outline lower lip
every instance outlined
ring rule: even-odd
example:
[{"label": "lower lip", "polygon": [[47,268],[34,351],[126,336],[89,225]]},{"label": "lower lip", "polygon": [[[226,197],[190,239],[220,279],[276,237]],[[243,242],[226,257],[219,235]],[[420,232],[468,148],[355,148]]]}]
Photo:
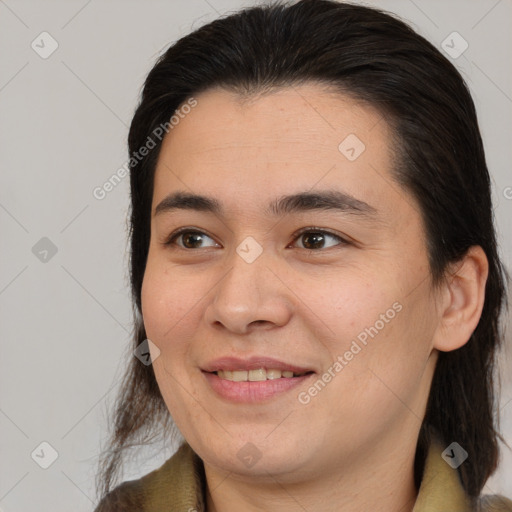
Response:
[{"label": "lower lip", "polygon": [[298,377],[288,378],[283,378],[261,381],[248,381],[238,382],[232,381],[218,377],[215,373],[203,372],[209,384],[214,391],[223,398],[233,402],[242,403],[252,403],[265,401],[291,390],[311,377],[313,373]]}]

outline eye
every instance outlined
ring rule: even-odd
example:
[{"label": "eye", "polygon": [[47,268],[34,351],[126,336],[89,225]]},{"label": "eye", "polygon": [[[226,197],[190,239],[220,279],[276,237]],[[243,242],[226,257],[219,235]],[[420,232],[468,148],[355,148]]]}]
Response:
[{"label": "eye", "polygon": [[[309,228],[303,230],[294,236],[294,240],[302,241],[298,248],[309,250],[313,250],[324,249],[339,245],[345,245],[349,243],[348,241],[339,236],[324,230],[315,228]],[[210,236],[201,231],[188,228],[183,228],[170,235],[168,239],[163,243],[167,246],[176,245],[184,249],[199,249],[207,247],[220,247]],[[203,245],[206,240],[210,240],[209,245]]]},{"label": "eye", "polygon": [[[192,230],[189,228],[183,228],[172,234],[170,236],[165,243],[165,245],[176,245],[184,249],[196,249],[206,247],[218,246],[218,244],[210,237],[203,232],[196,230]],[[201,245],[205,240],[209,240],[214,243],[207,245]]]},{"label": "eye", "polygon": [[302,240],[302,247],[298,247],[307,250],[323,249],[339,245],[345,245],[349,243],[346,240],[339,236],[324,230],[308,228],[308,230],[304,230],[296,235],[295,240]]}]

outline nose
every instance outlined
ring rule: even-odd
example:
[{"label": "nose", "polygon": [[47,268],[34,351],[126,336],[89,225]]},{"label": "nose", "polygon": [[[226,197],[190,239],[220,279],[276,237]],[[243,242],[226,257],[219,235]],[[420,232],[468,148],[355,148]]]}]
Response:
[{"label": "nose", "polygon": [[205,311],[205,318],[209,325],[218,327],[222,326],[233,333],[240,334],[246,334],[257,328],[268,329],[277,326],[281,327],[287,324],[291,318],[293,305],[291,292],[279,277],[279,269],[277,264],[271,265],[272,258],[266,256],[264,251],[255,261],[248,263],[238,253],[234,252],[228,263],[229,270],[214,288],[210,301]]}]

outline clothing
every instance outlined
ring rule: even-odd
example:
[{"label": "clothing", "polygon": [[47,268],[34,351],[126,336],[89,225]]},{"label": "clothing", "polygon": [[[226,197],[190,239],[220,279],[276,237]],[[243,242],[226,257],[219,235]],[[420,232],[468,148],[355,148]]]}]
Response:
[{"label": "clothing", "polygon": [[[184,443],[173,456],[157,469],[139,479],[126,482],[117,487],[100,502],[95,512],[205,512],[205,480],[203,463],[187,443]],[[433,441],[430,445],[425,464],[423,476],[413,512],[512,512],[512,501],[497,495],[481,497],[476,511],[470,509],[469,501],[460,482],[457,470],[451,468],[441,456],[443,449],[439,442]]]}]

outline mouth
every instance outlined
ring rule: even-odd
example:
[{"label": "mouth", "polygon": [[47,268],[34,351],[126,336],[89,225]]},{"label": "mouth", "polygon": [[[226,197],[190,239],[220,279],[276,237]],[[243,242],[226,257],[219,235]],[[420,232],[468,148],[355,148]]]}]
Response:
[{"label": "mouth", "polygon": [[269,380],[273,380],[285,378],[292,378],[301,377],[314,372],[310,371],[300,372],[299,373],[288,370],[272,369],[258,368],[260,369],[246,370],[220,370],[211,373],[214,373],[221,379],[222,379],[234,382],[259,382]]},{"label": "mouth", "polygon": [[201,370],[210,389],[214,392],[216,396],[230,402],[243,403],[249,403],[266,402],[279,396],[284,396],[294,388],[316,374],[314,370],[265,357],[255,357],[247,359],[233,358],[229,357],[213,361]]}]

